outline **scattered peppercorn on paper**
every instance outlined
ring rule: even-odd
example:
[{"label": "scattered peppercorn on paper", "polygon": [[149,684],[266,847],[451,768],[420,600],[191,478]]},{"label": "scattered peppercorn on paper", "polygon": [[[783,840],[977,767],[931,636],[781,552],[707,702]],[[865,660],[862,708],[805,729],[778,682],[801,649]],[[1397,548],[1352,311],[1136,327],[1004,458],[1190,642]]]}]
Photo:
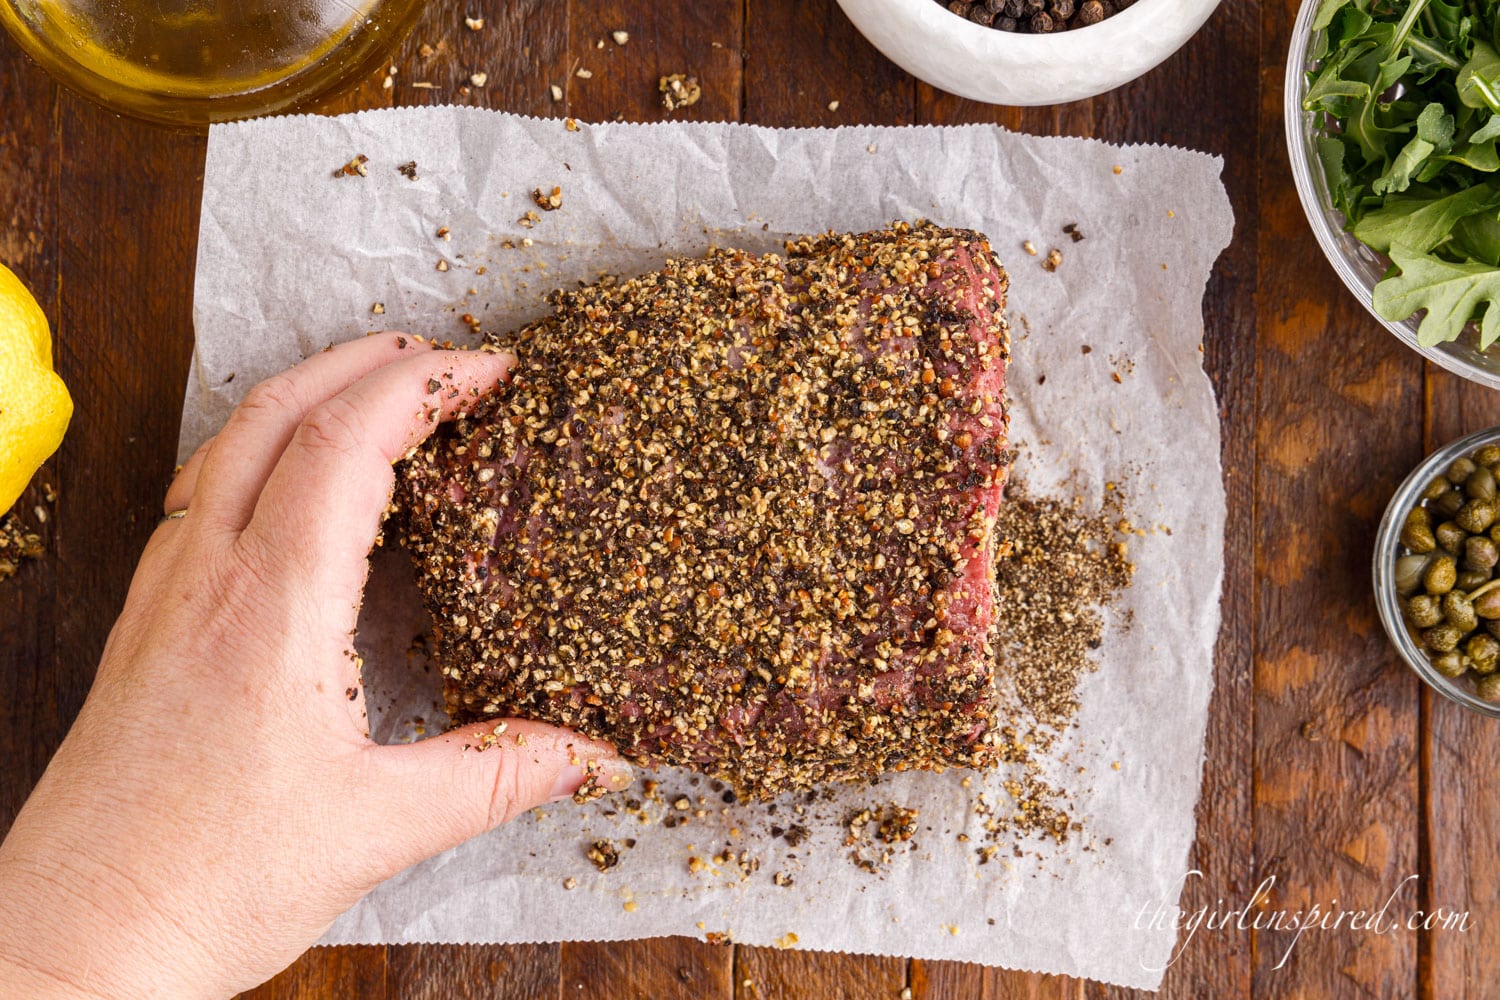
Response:
[{"label": "scattered peppercorn on paper", "polygon": [[[1201,362],[1203,288],[1233,225],[1218,158],[1186,150],[1016,135],[993,127],[778,130],[729,124],[608,125],[536,120],[475,109],[390,109],[337,118],[297,117],[215,126],[209,135],[195,295],[196,346],[179,443],[184,456],[221,425],[248,387],[334,342],[389,328],[461,345],[540,317],[550,289],[657,268],[668,256],[698,255],[717,245],[771,253],[788,237],[831,230],[859,232],[918,217],[986,233],[1009,274],[1011,438],[1020,451],[1015,474],[1033,495],[1081,496],[1086,512],[1122,495],[1133,576],[1096,654],[1100,669],[1082,679],[1075,723],[1058,733],[1032,771],[897,773],[872,786],[839,785],[766,803],[740,803],[724,785],[681,771],[646,773],[627,793],[544,808],[383,883],[329,929],[324,943],[485,943],[622,939],[677,934],[763,945],[970,961],[1156,989],[1178,943],[1173,921],[1188,869],[1219,618],[1224,515],[1217,407]],[[416,739],[444,727],[440,679],[422,640],[428,627],[406,554],[393,545],[377,550],[358,642],[374,738],[388,742]],[[1035,779],[1061,794],[1065,819],[1036,815]]]}]

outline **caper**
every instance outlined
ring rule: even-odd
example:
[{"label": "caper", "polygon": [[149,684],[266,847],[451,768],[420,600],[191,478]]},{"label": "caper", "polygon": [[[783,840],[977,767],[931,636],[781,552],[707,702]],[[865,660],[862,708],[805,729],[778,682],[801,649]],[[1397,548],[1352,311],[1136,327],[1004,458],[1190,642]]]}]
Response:
[{"label": "caper", "polygon": [[1490,539],[1480,535],[1467,538],[1464,544],[1464,564],[1467,569],[1486,571],[1491,571],[1500,560],[1500,548]]},{"label": "caper", "polygon": [[1489,702],[1500,701],[1500,674],[1492,674],[1482,678],[1477,682],[1475,690],[1478,697],[1483,700]]},{"label": "caper", "polygon": [[1480,533],[1486,531],[1496,520],[1496,505],[1494,501],[1476,499],[1464,503],[1458,513],[1454,516],[1454,520],[1459,526],[1472,533]]},{"label": "caper", "polygon": [[1477,615],[1483,619],[1490,620],[1500,619],[1500,589],[1487,591],[1472,601]]},{"label": "caper", "polygon": [[1421,632],[1421,637],[1424,643],[1429,649],[1441,653],[1453,651],[1463,637],[1463,633],[1455,627],[1445,623],[1427,629]]},{"label": "caper", "polygon": [[1411,598],[1405,603],[1406,616],[1413,626],[1419,629],[1424,629],[1436,625],[1444,619],[1439,599],[1425,594],[1419,594]]},{"label": "caper", "polygon": [[1450,678],[1456,678],[1463,675],[1468,670],[1468,665],[1461,654],[1456,651],[1452,651],[1434,656],[1429,660],[1438,673]]},{"label": "caper", "polygon": [[1472,636],[1464,645],[1464,651],[1471,661],[1471,668],[1482,674],[1492,674],[1500,663],[1500,641],[1487,634]]},{"label": "caper", "polygon": [[1472,603],[1464,593],[1455,590],[1443,595],[1442,606],[1444,617],[1447,622],[1465,633],[1471,632],[1478,627],[1478,620]]},{"label": "caper", "polygon": [[1429,504],[1434,514],[1444,519],[1452,518],[1464,504],[1464,497],[1461,491],[1455,489],[1451,489]]},{"label": "caper", "polygon": [[1464,491],[1469,498],[1480,499],[1492,499],[1496,496],[1497,490],[1496,478],[1489,468],[1481,466],[1474,471],[1464,482]]},{"label": "caper", "polygon": [[1397,594],[1408,595],[1416,591],[1421,585],[1422,574],[1432,557],[1424,554],[1402,556],[1396,560],[1394,578]]},{"label": "caper", "polygon": [[1434,529],[1434,537],[1437,544],[1450,554],[1457,555],[1463,550],[1464,544],[1468,537],[1468,532],[1453,521],[1444,521]]},{"label": "caper", "polygon": [[1449,482],[1455,485],[1461,485],[1476,468],[1475,462],[1469,458],[1462,456],[1453,460],[1446,471],[1445,476]]},{"label": "caper", "polygon": [[1442,554],[1434,558],[1423,573],[1423,585],[1429,594],[1441,595],[1451,591],[1456,582],[1457,570],[1455,562],[1451,556]]},{"label": "caper", "polygon": [[1486,571],[1462,569],[1458,573],[1454,588],[1467,592],[1478,588],[1491,580],[1491,574]]},{"label": "caper", "polygon": [[1491,620],[1485,620],[1483,624],[1486,632],[1500,639],[1500,619],[1493,619]]},{"label": "caper", "polygon": [[1452,485],[1443,477],[1439,476],[1429,482],[1420,495],[1423,500],[1432,501],[1441,497],[1452,489]]},{"label": "caper", "polygon": [[1431,553],[1437,544],[1433,530],[1425,525],[1407,522],[1400,535],[1400,542],[1413,553]]},{"label": "caper", "polygon": [[1481,447],[1475,451],[1471,457],[1478,465],[1487,466],[1492,466],[1500,462],[1500,445],[1488,444]]}]

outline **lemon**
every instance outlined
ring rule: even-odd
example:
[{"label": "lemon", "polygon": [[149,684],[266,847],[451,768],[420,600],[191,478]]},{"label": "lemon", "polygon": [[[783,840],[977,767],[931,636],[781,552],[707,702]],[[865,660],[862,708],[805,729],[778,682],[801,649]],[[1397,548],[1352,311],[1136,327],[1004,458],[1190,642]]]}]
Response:
[{"label": "lemon", "polygon": [[51,337],[47,320],[36,300],[10,270],[0,263],[0,515],[9,510],[43,462],[59,447],[74,406],[64,384],[52,369]]}]

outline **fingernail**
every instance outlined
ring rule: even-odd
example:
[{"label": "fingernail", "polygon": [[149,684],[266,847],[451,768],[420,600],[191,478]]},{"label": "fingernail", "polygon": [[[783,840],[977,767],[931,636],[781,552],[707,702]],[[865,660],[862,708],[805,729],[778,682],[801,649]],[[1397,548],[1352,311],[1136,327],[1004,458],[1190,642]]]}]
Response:
[{"label": "fingernail", "polygon": [[[626,763],[617,759],[594,764],[593,786],[604,791],[617,791],[628,787],[635,779],[634,769]],[[549,802],[558,802],[572,797],[585,783],[588,776],[586,767],[570,765],[560,772],[554,784]]]}]

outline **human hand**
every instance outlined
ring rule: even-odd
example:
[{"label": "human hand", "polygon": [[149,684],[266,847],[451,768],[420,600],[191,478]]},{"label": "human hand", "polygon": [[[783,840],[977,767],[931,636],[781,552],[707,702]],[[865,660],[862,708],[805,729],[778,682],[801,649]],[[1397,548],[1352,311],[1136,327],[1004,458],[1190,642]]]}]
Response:
[{"label": "human hand", "polygon": [[413,338],[384,334],[333,348],[253,389],[222,431],[189,460],[168,492],[166,510],[187,512],[158,526],[146,548],[82,711],[0,848],[0,996],[223,997],[259,983],[286,966],[367,890],[402,869],[545,802],[571,796],[592,768],[601,787],[624,788],[632,772],[605,746],[548,725],[516,721],[484,752],[464,749],[495,741],[490,721],[407,746],[379,746],[368,740],[352,640],[371,547],[393,487],[392,463],[473,398],[508,377],[512,357],[478,352],[437,352]]}]

